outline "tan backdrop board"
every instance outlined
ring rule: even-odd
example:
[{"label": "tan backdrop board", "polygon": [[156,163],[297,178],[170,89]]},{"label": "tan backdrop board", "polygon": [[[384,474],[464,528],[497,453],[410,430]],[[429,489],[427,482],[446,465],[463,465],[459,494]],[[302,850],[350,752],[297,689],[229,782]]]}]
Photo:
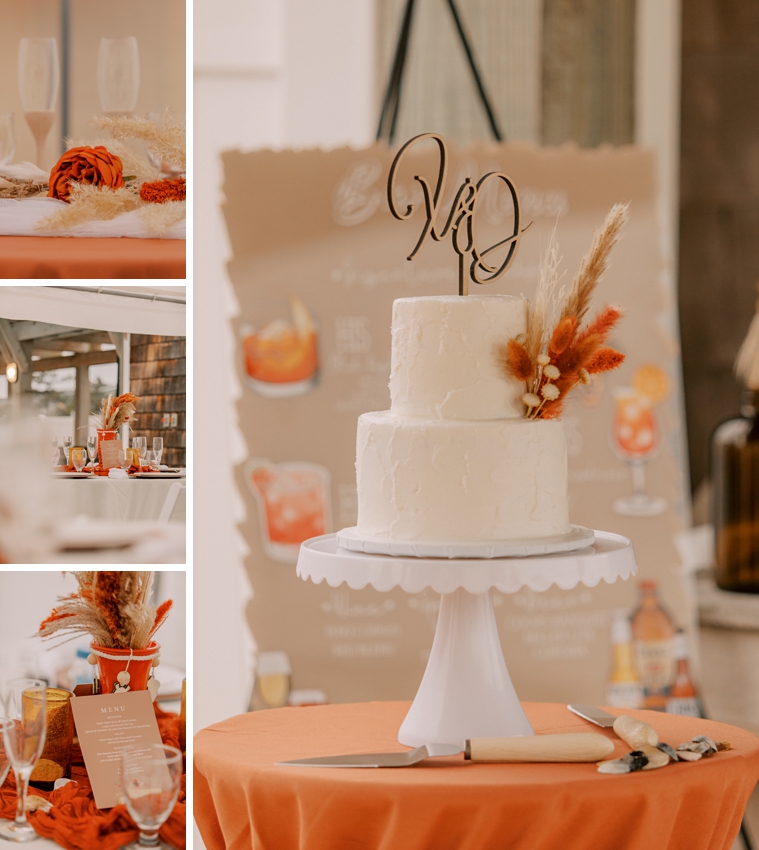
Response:
[{"label": "tan backdrop board", "polygon": [[[225,153],[225,213],[233,254],[228,270],[239,300],[237,365],[245,390],[239,402],[239,416],[251,457],[238,471],[239,487],[249,509],[243,531],[251,549],[247,564],[255,595],[249,610],[250,624],[260,650],[286,650],[293,664],[293,687],[323,689],[331,702],[412,697],[419,683],[432,639],[440,599],[428,589],[417,594],[313,585],[295,577],[298,540],[356,524],[355,451],[356,419],[363,412],[389,408],[390,311],[394,298],[457,292],[457,258],[449,243],[428,243],[412,263],[406,260],[420,233],[422,214],[402,223],[390,215],[384,193],[392,152],[380,145],[364,150]],[[629,200],[632,214],[593,305],[623,304],[626,316],[610,343],[626,354],[625,366],[575,393],[563,416],[569,441],[570,517],[574,523],[628,535],[634,542],[641,575],[660,579],[663,601],[680,627],[689,627],[692,615],[672,538],[685,524],[682,424],[679,409],[679,350],[673,304],[659,247],[653,153],[633,148],[581,151],[572,147],[542,150],[523,145],[484,145],[452,150],[445,213],[461,180],[495,170],[506,172],[520,189],[526,221],[533,220],[510,272],[488,288],[469,284],[472,291],[534,295],[541,255],[555,226],[568,284],[612,204]],[[504,652],[518,692],[523,699],[602,702],[611,663],[609,630],[612,611],[636,607],[637,581],[493,596]],[[488,245],[510,232],[512,211],[507,196],[495,190],[482,199],[481,240]],[[435,178],[438,161],[431,150],[410,154],[398,177],[398,192],[416,198],[415,172]],[[642,422],[623,404],[643,387],[656,402]],[[652,440],[647,456],[631,463],[628,440],[642,429]],[[633,481],[652,506],[649,516],[627,516]]]}]

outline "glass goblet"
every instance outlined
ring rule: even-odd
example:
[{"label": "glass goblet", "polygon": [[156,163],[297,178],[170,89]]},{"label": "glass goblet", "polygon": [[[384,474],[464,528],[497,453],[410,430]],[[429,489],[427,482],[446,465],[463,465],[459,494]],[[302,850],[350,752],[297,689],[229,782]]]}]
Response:
[{"label": "glass goblet", "polygon": [[121,778],[123,799],[130,816],[140,831],[139,840],[128,847],[135,848],[168,846],[161,843],[158,836],[159,829],[171,814],[178,797],[183,767],[183,759],[180,749],[162,745],[152,745],[148,748],[128,746],[122,750],[122,765]]},{"label": "glass goblet", "polygon": [[46,732],[46,683],[41,680],[24,678],[11,680],[7,683],[5,702],[8,723],[3,724],[2,735],[6,753],[15,774],[17,790],[17,804],[15,821],[0,825],[0,837],[11,841],[24,842],[36,840],[37,834],[26,819],[26,800],[30,776],[44,748]]},{"label": "glass goblet", "polygon": [[57,437],[51,440],[51,459],[54,466],[59,456],[59,446]]},{"label": "glass goblet", "polygon": [[73,437],[64,437],[63,444],[66,456],[67,465],[71,465],[70,454],[70,450],[73,444]]},{"label": "glass goblet", "polygon": [[73,447],[69,452],[71,464],[74,466],[77,472],[81,472],[85,465],[87,460],[87,453],[85,447]]},{"label": "glass goblet", "polygon": [[158,472],[160,471],[160,452],[153,450],[149,450],[146,456],[147,462],[151,470],[151,471]]},{"label": "glass goblet", "polygon": [[140,81],[140,69],[138,43],[135,37],[101,38],[97,71],[97,84],[102,111],[107,114],[122,115],[133,113],[136,105]]},{"label": "glass goblet", "polygon": [[45,142],[55,120],[55,103],[58,92],[60,76],[57,43],[54,38],[36,38],[21,38],[18,57],[18,84],[26,121],[35,139],[37,154],[36,165],[42,169]]}]

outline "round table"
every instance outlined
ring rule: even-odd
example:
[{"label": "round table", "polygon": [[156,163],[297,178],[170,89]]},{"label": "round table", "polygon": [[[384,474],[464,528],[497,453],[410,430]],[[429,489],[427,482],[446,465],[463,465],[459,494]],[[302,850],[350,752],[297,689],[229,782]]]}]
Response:
[{"label": "round table", "polygon": [[184,239],[161,239],[20,236],[0,236],[0,278],[97,279],[165,278],[182,279],[186,277],[185,263],[186,243]]},{"label": "round table", "polygon": [[[671,764],[662,769],[623,775],[603,775],[591,764],[473,764],[460,757],[430,759],[408,769],[347,769],[275,766],[276,761],[354,752],[403,751],[397,742],[398,729],[410,706],[406,701],[365,703],[268,710],[237,716],[199,731],[194,740],[194,814],[207,850],[262,848],[324,850],[505,850],[666,850],[728,850],[737,834],[746,803],[759,777],[759,739],[746,731],[714,722],[644,711],[625,712],[652,723],[662,740],[674,746],[700,733],[732,743],[733,749],[699,761]],[[525,711],[536,733],[596,731],[616,741],[616,758],[630,749],[609,730],[600,730],[556,704],[523,703]]]},{"label": "round table", "polygon": [[[120,480],[97,476],[93,478],[52,479],[51,486],[55,501],[64,516],[73,517],[82,514],[93,518],[119,520],[157,520],[172,484],[187,480],[176,478],[162,480],[149,478]],[[180,492],[171,520],[184,522],[186,518],[186,490]]]}]

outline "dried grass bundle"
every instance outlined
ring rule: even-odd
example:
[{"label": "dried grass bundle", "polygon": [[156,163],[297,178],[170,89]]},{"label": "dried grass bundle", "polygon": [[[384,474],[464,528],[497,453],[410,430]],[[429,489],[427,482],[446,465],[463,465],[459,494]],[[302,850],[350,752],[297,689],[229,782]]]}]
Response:
[{"label": "dried grass bundle", "polygon": [[85,571],[74,572],[78,585],[78,591],[65,597],[60,597],[50,616],[40,624],[38,635],[43,638],[50,638],[57,635],[66,636],[71,639],[83,634],[89,635],[95,643],[101,646],[123,649],[143,649],[148,645],[156,631],[165,620],[173,604],[171,599],[164,602],[157,609],[150,603],[153,575],[151,571]]},{"label": "dried grass bundle", "polygon": [[32,179],[26,180],[0,176],[0,198],[21,198],[37,196],[47,192],[48,184],[36,182]]},{"label": "dried grass bundle", "polygon": [[186,201],[168,201],[164,203],[144,203],[140,209],[140,216],[148,230],[157,237],[163,237],[174,225],[186,219]]},{"label": "dried grass bundle", "polygon": [[100,413],[91,415],[91,424],[98,429],[115,430],[135,419],[136,405],[140,398],[130,392],[114,397],[110,395],[102,400]]},{"label": "dried grass bundle", "polygon": [[128,186],[116,189],[85,183],[71,183],[70,203],[37,223],[37,230],[61,230],[92,221],[110,220],[121,214],[141,207],[143,203],[133,189]]},{"label": "dried grass bundle", "polygon": [[602,345],[623,314],[615,307],[606,307],[584,327],[580,327],[589,309],[591,297],[607,265],[610,252],[618,240],[629,211],[628,204],[617,204],[610,211],[600,232],[595,236],[590,250],[584,259],[568,293],[559,287],[560,277],[558,270],[560,262],[554,229],[542,262],[535,301],[528,312],[527,334],[523,345],[521,339],[511,340],[501,353],[504,371],[520,380],[524,380],[526,391],[522,398],[528,418],[556,418],[561,414],[567,394],[578,384],[588,384],[591,375],[617,368],[624,360],[623,354]]},{"label": "dried grass bundle", "polygon": [[142,140],[157,160],[175,165],[183,172],[186,168],[186,134],[185,129],[178,120],[167,110],[163,117],[163,128],[146,119],[136,116],[96,116],[90,120],[98,129],[110,131],[113,138],[120,141],[131,140]]}]

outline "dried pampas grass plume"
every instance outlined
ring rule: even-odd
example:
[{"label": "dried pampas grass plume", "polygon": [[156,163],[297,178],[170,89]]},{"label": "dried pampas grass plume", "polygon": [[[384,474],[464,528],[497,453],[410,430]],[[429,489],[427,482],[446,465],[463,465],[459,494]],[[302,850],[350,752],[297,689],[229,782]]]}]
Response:
[{"label": "dried pampas grass plume", "polygon": [[159,126],[146,119],[136,116],[96,116],[90,120],[98,129],[110,131],[114,139],[122,141],[131,140],[142,140],[157,159],[178,166],[181,171],[186,170],[186,136],[185,129],[177,119],[167,110],[164,114],[164,127]]},{"label": "dried pampas grass plume", "polygon": [[61,230],[92,221],[110,220],[124,213],[140,208],[142,202],[137,194],[129,186],[117,189],[85,183],[73,183],[71,187],[70,202],[63,208],[39,221],[36,226],[38,230]]},{"label": "dried pampas grass plume", "polygon": [[596,234],[589,253],[585,257],[567,295],[561,317],[573,316],[579,327],[589,308],[591,296],[607,266],[609,254],[619,238],[621,230],[629,215],[629,204],[617,204],[612,207],[600,231]]}]

